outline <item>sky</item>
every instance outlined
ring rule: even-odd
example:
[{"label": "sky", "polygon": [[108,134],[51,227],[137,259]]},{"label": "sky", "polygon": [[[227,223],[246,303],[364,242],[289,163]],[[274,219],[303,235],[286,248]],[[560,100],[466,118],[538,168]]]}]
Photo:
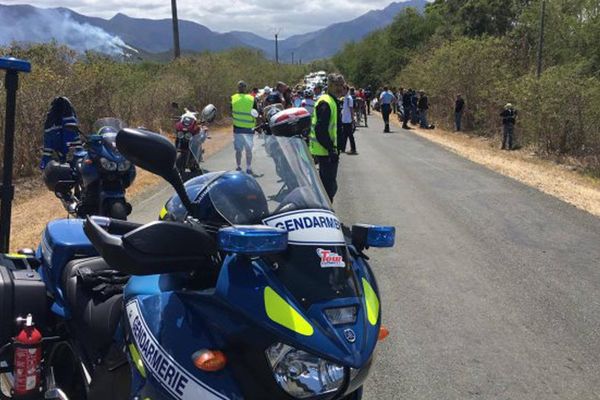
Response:
[{"label": "sky", "polygon": [[[281,38],[322,28],[336,22],[341,22],[355,18],[373,9],[382,9],[394,0],[392,0],[258,0],[177,0],[179,18],[193,21],[204,25],[215,31],[224,32],[235,30],[250,31],[269,38],[279,29]],[[29,4],[44,8],[65,7],[85,15],[110,18],[118,12],[134,17],[158,19],[171,17],[170,0],[30,0]],[[0,0],[1,4],[23,4],[24,0]]]}]

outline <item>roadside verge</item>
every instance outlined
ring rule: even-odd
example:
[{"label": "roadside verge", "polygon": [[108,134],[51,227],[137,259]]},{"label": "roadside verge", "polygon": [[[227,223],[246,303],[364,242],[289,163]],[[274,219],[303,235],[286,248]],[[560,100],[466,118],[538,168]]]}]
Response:
[{"label": "roadside verge", "polygon": [[[539,158],[526,149],[522,149],[508,152],[499,150],[499,145],[492,139],[460,133],[453,133],[439,129],[428,130],[411,127],[411,133],[438,144],[459,155],[504,175],[512,178],[562,200],[593,215],[600,217],[600,180],[585,176],[576,171],[572,167]],[[392,117],[393,124],[400,128],[401,124]]]}]

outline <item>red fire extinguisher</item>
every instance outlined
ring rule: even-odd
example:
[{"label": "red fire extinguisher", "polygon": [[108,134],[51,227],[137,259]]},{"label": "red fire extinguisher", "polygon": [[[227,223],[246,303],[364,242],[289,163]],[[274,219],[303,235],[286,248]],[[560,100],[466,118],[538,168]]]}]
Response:
[{"label": "red fire extinguisher", "polygon": [[18,398],[36,393],[39,393],[39,389],[41,385],[41,373],[40,369],[42,354],[42,335],[34,325],[32,315],[28,314],[26,318],[18,318],[16,322],[24,325],[14,341],[14,397]]}]

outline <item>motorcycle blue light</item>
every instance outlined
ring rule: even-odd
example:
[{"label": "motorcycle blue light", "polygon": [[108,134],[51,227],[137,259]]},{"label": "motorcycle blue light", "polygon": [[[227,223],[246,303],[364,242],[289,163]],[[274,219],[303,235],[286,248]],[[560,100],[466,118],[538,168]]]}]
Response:
[{"label": "motorcycle blue light", "polygon": [[279,253],[287,250],[288,239],[288,235],[287,231],[281,229],[260,225],[240,225],[220,229],[218,233],[218,239],[219,249],[226,252],[250,255],[256,256]]},{"label": "motorcycle blue light", "polygon": [[367,245],[370,247],[382,248],[393,247],[395,243],[395,227],[389,226],[379,226],[373,225],[368,228],[367,239]]},{"label": "motorcycle blue light", "polygon": [[362,224],[356,224],[352,226],[352,243],[360,249],[371,247],[383,248],[386,247],[393,247],[395,242],[395,228],[391,226],[385,226]]},{"label": "motorcycle blue light", "polygon": [[27,73],[31,71],[31,65],[29,61],[17,59],[12,57],[0,57],[0,69],[6,70],[10,70]]}]

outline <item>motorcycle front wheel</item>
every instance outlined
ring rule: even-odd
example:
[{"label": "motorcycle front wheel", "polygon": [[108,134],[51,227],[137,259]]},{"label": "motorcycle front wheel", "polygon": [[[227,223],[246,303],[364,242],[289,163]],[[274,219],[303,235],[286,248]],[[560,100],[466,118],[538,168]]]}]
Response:
[{"label": "motorcycle front wheel", "polygon": [[114,201],[108,205],[107,216],[114,219],[126,220],[128,215],[130,211],[129,207],[124,202],[120,201]]}]

